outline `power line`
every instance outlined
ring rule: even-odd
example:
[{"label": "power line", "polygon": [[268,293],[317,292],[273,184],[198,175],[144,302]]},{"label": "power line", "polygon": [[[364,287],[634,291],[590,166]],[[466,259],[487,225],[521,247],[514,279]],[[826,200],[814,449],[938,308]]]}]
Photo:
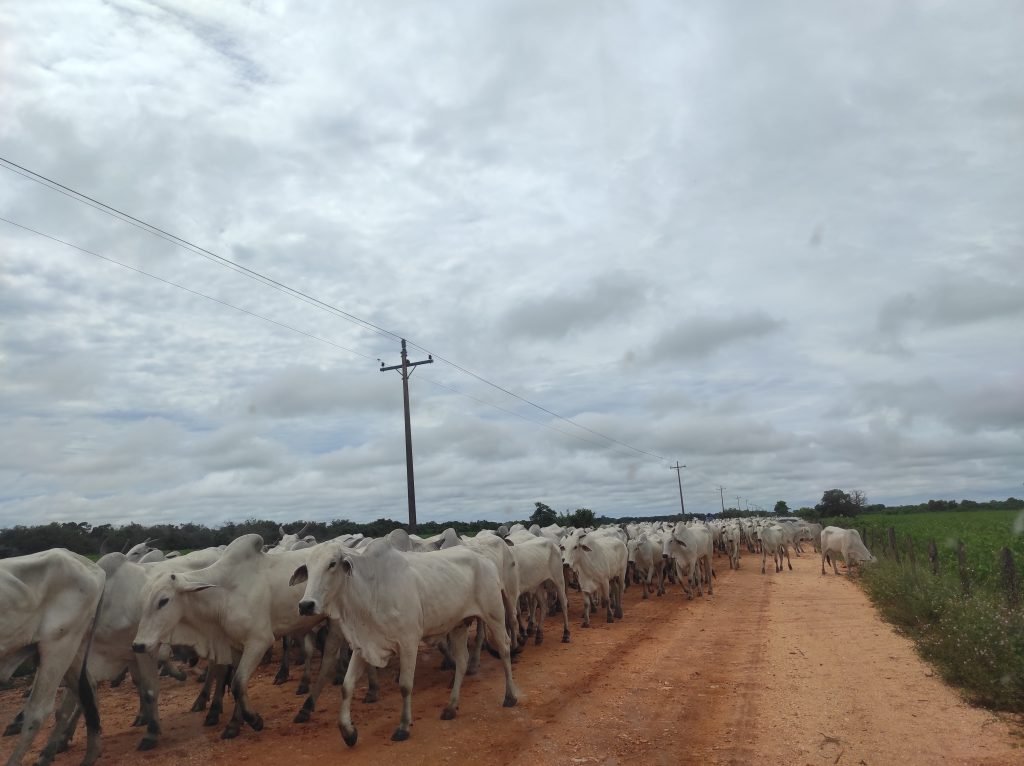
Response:
[{"label": "power line", "polygon": [[[0,157],[0,166],[29,180],[102,212],[258,282],[380,334],[401,341],[399,335],[252,269],[220,255],[156,226],[3,157]],[[430,354],[435,358],[495,389],[570,425],[634,452],[667,462],[667,457],[638,448],[576,422],[511,391],[456,363],[411,341],[407,344]]]},{"label": "power line", "polygon": [[325,302],[230,259],[217,254],[165,230],[26,168],[0,156],[0,166],[25,178],[133,226],[269,287],[339,316],[376,333],[398,340],[399,335]]},{"label": "power line", "polygon": [[367,359],[374,360],[372,356],[346,347],[312,333],[300,329],[201,292],[101,254],[95,252],[0,216],[0,220],[6,223],[68,247],[131,271],[154,279],[160,282],[177,288],[196,296],[201,297],[237,311],[273,324],[277,326]]}]

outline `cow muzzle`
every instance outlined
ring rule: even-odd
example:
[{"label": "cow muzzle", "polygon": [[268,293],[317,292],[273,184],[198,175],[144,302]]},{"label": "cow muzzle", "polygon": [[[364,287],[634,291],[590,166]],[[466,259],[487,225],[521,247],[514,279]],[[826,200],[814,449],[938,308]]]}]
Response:
[{"label": "cow muzzle", "polygon": [[147,645],[143,643],[133,643],[132,648],[133,652],[141,654],[146,653],[147,649]]},{"label": "cow muzzle", "polygon": [[316,605],[315,601],[309,600],[304,600],[299,602],[298,609],[300,615],[307,616],[312,616],[316,614]]},{"label": "cow muzzle", "polygon": [[662,556],[663,559],[666,560],[669,558],[668,554],[663,553]]}]

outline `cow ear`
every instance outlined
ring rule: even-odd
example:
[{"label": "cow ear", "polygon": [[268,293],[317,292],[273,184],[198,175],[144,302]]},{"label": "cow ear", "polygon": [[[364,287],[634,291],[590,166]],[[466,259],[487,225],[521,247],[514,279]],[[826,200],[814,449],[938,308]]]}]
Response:
[{"label": "cow ear", "polygon": [[211,588],[217,587],[217,585],[205,583],[186,582],[183,581],[180,589],[184,592],[199,592]]},{"label": "cow ear", "polygon": [[343,570],[347,574],[351,574],[353,569],[352,564],[349,558],[343,557],[341,561],[341,566]]},{"label": "cow ear", "polygon": [[306,565],[302,565],[296,569],[289,581],[290,586],[306,582],[308,579],[308,570]]},{"label": "cow ear", "polygon": [[587,552],[591,552],[591,548],[584,544],[581,544],[580,546],[582,550]]},{"label": "cow ear", "polygon": [[514,547],[514,542],[508,538],[507,537],[505,538],[501,538],[506,545],[510,547]]}]

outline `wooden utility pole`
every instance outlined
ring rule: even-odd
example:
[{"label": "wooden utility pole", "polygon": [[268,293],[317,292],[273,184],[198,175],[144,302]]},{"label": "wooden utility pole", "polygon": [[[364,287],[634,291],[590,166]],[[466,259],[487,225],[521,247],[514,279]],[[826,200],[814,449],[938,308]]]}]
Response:
[{"label": "wooden utility pole", "polygon": [[677,478],[679,486],[680,503],[681,507],[681,513],[685,515],[685,509],[684,505],[682,488],[681,483],[681,469],[687,467],[684,465],[680,465],[677,460],[677,465],[668,467],[677,471]]},{"label": "wooden utility pole", "polygon": [[428,355],[428,359],[409,363],[406,346],[406,339],[401,339],[401,365],[386,366],[381,362],[380,372],[395,370],[400,372],[403,384],[403,394],[406,456],[407,472],[408,508],[410,532],[415,532],[417,523],[416,515],[415,491],[411,431],[411,425],[408,381],[414,367],[424,364],[433,363],[432,355]]},{"label": "wooden utility pole", "polygon": [[720,486],[718,488],[720,491],[720,496],[722,512],[724,514],[725,510],[724,505],[724,487]]}]

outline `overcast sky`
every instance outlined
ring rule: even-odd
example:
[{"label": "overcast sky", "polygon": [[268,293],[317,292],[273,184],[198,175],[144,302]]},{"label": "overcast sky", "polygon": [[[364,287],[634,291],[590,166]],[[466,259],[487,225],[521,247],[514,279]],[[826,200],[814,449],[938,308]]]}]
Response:
[{"label": "overcast sky", "polygon": [[[440,360],[414,371],[411,392],[419,520],[523,518],[539,500],[560,511],[584,506],[609,515],[673,513],[680,507],[673,462],[680,461],[687,511],[712,512],[725,505],[813,505],[827,488],[862,489],[870,502],[1003,498],[1024,493],[1024,10],[1019,2],[549,2],[259,2],[167,1],[37,2],[0,6],[0,155],[413,342],[412,360],[434,353],[523,398],[519,400]],[[399,362],[399,341],[265,286],[13,173],[0,168],[0,216],[244,310],[246,314],[0,220],[0,525],[79,519],[99,523],[406,517],[401,378],[377,367]]]}]

